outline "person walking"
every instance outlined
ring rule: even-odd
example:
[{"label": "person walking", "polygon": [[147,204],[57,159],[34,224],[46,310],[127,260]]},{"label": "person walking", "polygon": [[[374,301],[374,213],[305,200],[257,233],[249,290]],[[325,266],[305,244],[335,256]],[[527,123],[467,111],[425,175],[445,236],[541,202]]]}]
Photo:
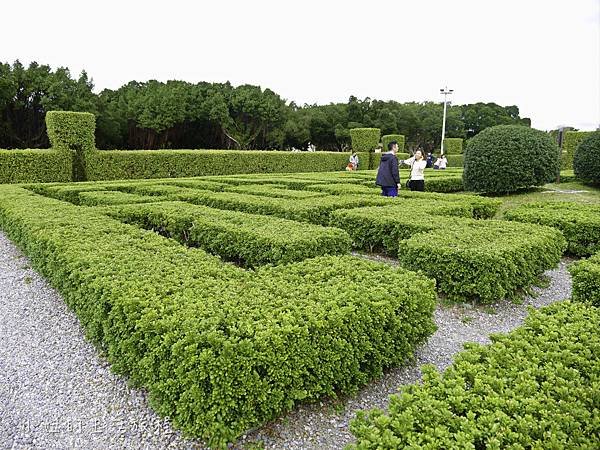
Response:
[{"label": "person walking", "polygon": [[398,165],[398,160],[396,154],[398,150],[398,145],[397,141],[392,141],[388,143],[388,152],[382,154],[381,159],[376,178],[376,184],[382,188],[382,196],[397,197],[400,186],[400,179]]},{"label": "person walking", "polygon": [[411,167],[411,173],[409,183],[409,187],[411,191],[424,191],[425,184],[424,177],[424,170],[427,164],[423,157],[421,150],[417,150],[413,157],[403,161],[403,163]]}]

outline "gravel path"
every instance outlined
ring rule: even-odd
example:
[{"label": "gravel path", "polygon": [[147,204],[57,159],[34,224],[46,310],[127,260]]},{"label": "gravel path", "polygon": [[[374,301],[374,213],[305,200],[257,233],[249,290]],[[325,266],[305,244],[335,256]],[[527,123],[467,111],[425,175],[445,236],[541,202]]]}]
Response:
[{"label": "gravel path", "polygon": [[[15,449],[126,449],[202,448],[200,443],[183,439],[168,423],[149,410],[144,392],[128,387],[124,379],[111,373],[107,364],[84,338],[77,319],[60,297],[30,266],[26,259],[0,231],[0,448]],[[385,408],[390,394],[396,392],[399,386],[420,379],[420,365],[428,363],[443,369],[451,363],[453,354],[461,350],[464,342],[488,343],[489,333],[510,331],[521,324],[527,313],[527,306],[540,307],[570,296],[571,282],[566,268],[567,260],[563,260],[558,268],[547,273],[551,280],[550,287],[537,290],[539,294],[520,305],[504,302],[489,308],[462,306],[439,306],[434,313],[439,330],[417,352],[415,364],[387,372],[382,378],[371,383],[355,397],[300,406],[290,413],[267,425],[246,435],[235,447],[240,448],[297,449],[339,449],[353,440],[347,426],[357,410],[375,407]]]}]

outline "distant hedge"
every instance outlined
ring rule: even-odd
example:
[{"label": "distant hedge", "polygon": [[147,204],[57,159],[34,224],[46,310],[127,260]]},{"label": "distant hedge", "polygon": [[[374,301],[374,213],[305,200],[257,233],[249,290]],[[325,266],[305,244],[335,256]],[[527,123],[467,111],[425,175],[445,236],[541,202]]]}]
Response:
[{"label": "distant hedge", "polygon": [[398,151],[400,152],[404,152],[405,142],[405,136],[403,135],[395,134],[391,134],[389,135],[385,135],[381,137],[382,147],[382,152],[387,152],[388,150],[388,143],[392,141],[397,141],[398,143]]},{"label": "distant hedge", "polygon": [[573,163],[575,150],[581,141],[592,132],[578,131],[566,131],[564,135],[562,147],[561,160],[561,170],[569,169],[573,169]]},{"label": "distant hedge", "polygon": [[71,181],[72,177],[71,172],[71,155],[65,151],[49,150],[28,149],[26,150],[0,150],[0,183],[50,182],[58,182]]},{"label": "distant hedge", "polygon": [[353,151],[367,152],[372,152],[378,145],[380,138],[380,134],[381,130],[378,128],[355,128],[349,130],[351,138],[352,146]]},{"label": "distant hedge", "polygon": [[[301,172],[343,170],[347,164],[349,156],[345,153],[331,152],[303,152],[297,153],[278,151],[240,151],[218,150],[165,150],[131,151],[116,150],[112,151],[97,151],[92,153],[87,160],[87,179],[91,181],[104,180],[142,178],[160,178],[239,174],[248,173]],[[368,154],[359,154],[359,159],[368,160]]]},{"label": "distant hedge", "polygon": [[463,138],[444,138],[444,153],[447,155],[455,155],[463,153]]}]

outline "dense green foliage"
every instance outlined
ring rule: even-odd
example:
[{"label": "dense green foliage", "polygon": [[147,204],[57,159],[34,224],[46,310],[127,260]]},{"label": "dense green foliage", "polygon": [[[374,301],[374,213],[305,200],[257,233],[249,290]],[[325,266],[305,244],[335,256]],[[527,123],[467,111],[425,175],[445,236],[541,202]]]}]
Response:
[{"label": "dense green foliage", "polygon": [[444,153],[448,155],[457,155],[463,153],[463,138],[444,138]]},{"label": "dense green foliage", "polygon": [[187,245],[201,248],[208,252],[249,267],[267,264],[281,264],[304,260],[315,256],[345,254],[350,252],[350,238],[343,230],[302,223],[270,216],[250,214],[234,211],[221,210],[179,202],[163,202],[149,204],[120,206],[108,210],[108,215],[128,223],[135,224],[147,229],[153,230]]},{"label": "dense green foliage", "polygon": [[50,111],[46,114],[46,123],[48,135],[52,148],[59,151],[64,151],[72,155],[72,181],[83,181],[87,179],[86,168],[86,163],[89,158],[95,151],[95,117],[93,114],[84,112]]},{"label": "dense green foliage", "polygon": [[350,133],[352,150],[359,152],[371,152],[375,150],[378,146],[380,140],[380,136],[381,130],[377,128],[354,128],[349,130]]},{"label": "dense green foliage", "polygon": [[403,154],[405,146],[405,136],[397,134],[390,134],[381,136],[382,152],[388,152],[388,143],[392,141],[398,141],[398,152]]},{"label": "dense green foliage", "polygon": [[436,298],[432,282],[409,272],[351,257],[322,257],[295,264],[262,268],[249,273],[196,249],[188,249],[174,241],[111,219],[93,208],[84,208],[33,194],[17,186],[0,186],[0,227],[28,254],[34,267],[50,280],[79,318],[90,339],[105,350],[113,369],[148,389],[153,407],[186,433],[207,439],[211,445],[221,446],[253,426],[268,421],[301,400],[349,392],[382,373],[383,368],[402,363],[435,328],[431,318]]},{"label": "dense green foliage", "polygon": [[72,156],[68,152],[53,150],[0,150],[0,183],[44,182],[72,181]]},{"label": "dense green foliage", "polygon": [[463,178],[465,189],[471,191],[490,193],[506,193],[515,191],[519,189],[542,185],[555,180],[559,172],[558,147],[549,135],[543,132],[522,126],[498,126],[487,129],[468,141],[464,157],[464,169]]},{"label": "dense green foliage", "polygon": [[505,219],[523,222],[534,223],[550,226],[560,230],[568,242],[568,252],[577,256],[588,256],[600,251],[600,206],[567,202],[536,202],[521,205],[504,213]]},{"label": "dense green foliage", "polygon": [[350,427],[358,442],[349,449],[364,450],[414,448],[448,449],[569,448],[592,449],[597,447],[600,431],[598,389],[600,374],[600,313],[598,309],[569,302],[562,302],[531,313],[523,326],[507,335],[492,335],[492,345],[468,344],[467,348],[455,358],[454,364],[441,375],[431,366],[425,366],[423,383],[406,386],[400,394],[391,396],[388,414],[378,409],[367,412],[360,412]]},{"label": "dense green foliage", "polygon": [[578,261],[568,267],[571,273],[573,285],[572,298],[577,301],[584,302],[589,302],[600,308],[600,251],[593,256],[586,260]]},{"label": "dense green foliage", "polygon": [[596,184],[600,184],[600,131],[592,132],[583,138],[575,150],[573,164],[574,174],[580,179],[584,181]]},{"label": "dense green foliage", "polygon": [[574,168],[574,157],[576,149],[582,140],[592,132],[580,131],[565,131],[562,144],[561,165],[561,169],[566,170]]},{"label": "dense green foliage", "polygon": [[[234,87],[229,83],[189,83],[182,81],[159,82],[154,80],[143,82],[132,81],[115,90],[104,89],[98,96],[92,92],[93,85],[84,71],[78,79],[72,79],[68,69],[60,68],[53,72],[48,66],[32,63],[26,69],[17,61],[12,65],[0,63],[0,148],[48,148],[44,117],[46,112],[53,110],[87,111],[97,115],[96,142],[100,149],[157,149],[161,148],[260,149],[306,148],[309,140],[320,150],[347,150],[350,145],[349,129],[365,127],[381,128],[383,134],[403,134],[410,148],[421,147],[429,151],[439,148],[443,106],[440,102],[402,103],[350,97],[347,103],[298,106],[283,99],[271,90],[249,85]],[[447,133],[450,137],[470,138],[486,128],[498,124],[529,124],[529,119],[522,119],[516,106],[503,107],[492,103],[477,103],[466,105],[453,105],[448,108]]]}]

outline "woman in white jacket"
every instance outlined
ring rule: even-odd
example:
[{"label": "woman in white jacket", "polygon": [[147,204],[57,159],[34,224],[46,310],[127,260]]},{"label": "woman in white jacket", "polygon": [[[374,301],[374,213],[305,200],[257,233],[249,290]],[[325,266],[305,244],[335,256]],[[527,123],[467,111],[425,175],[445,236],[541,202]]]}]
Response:
[{"label": "woman in white jacket", "polygon": [[411,191],[424,191],[425,182],[424,181],[424,170],[426,167],[426,160],[424,159],[421,151],[417,150],[413,157],[403,161],[403,163],[411,167],[411,174],[409,184]]}]

